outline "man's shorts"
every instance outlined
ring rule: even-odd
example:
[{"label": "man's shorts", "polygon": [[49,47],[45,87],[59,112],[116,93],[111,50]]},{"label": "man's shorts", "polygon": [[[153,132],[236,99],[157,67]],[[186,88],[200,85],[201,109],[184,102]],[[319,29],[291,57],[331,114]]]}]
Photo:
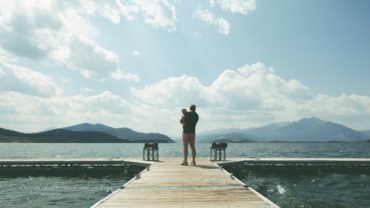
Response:
[{"label": "man's shorts", "polygon": [[194,143],[195,141],[195,133],[183,133],[183,142],[184,144],[189,143]]}]

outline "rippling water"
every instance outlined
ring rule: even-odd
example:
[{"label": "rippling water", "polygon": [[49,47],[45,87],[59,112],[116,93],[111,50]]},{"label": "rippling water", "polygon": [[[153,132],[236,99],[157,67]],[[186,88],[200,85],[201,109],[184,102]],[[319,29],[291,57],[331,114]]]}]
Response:
[{"label": "rippling water", "polygon": [[[105,158],[110,157],[133,158],[138,158],[142,157],[142,152],[143,144],[126,144],[122,143],[108,144],[78,144],[74,143],[60,144],[39,144],[5,143],[0,144],[0,158]],[[370,143],[351,143],[347,144],[337,143],[256,143],[230,144],[229,142],[227,150],[228,157],[370,157]],[[171,144],[159,144],[160,153],[160,157],[181,157],[182,152],[181,144],[177,143]],[[197,146],[197,156],[208,157],[210,144],[206,143],[199,143]]]},{"label": "rippling water", "polygon": [[352,207],[361,208],[368,208],[370,203],[370,168],[323,168],[318,166],[304,167],[272,168],[243,166],[241,167],[235,167],[227,168],[228,171],[233,172],[233,174],[254,189],[283,208],[297,208],[301,207],[310,208],[348,208]]},{"label": "rippling water", "polygon": [[103,177],[89,177],[85,176],[65,177],[43,177],[45,176],[37,177],[19,177],[15,178],[3,176],[0,177],[0,207],[25,207],[56,207],[60,208],[67,207],[89,207],[96,202],[121,186],[127,179],[127,177],[115,177],[111,175],[108,175]]},{"label": "rippling water", "polygon": [[[362,173],[357,171],[344,173],[326,172],[321,172],[306,174],[288,174],[277,171],[263,172],[256,170],[252,171],[241,168],[238,177],[278,204],[282,207],[367,207],[370,202],[370,176],[368,172]],[[0,207],[88,207],[125,183],[133,174],[113,173],[112,174],[100,175],[79,174],[66,177],[44,176],[27,176],[18,177],[0,174]],[[0,158],[117,158],[141,158],[143,144],[16,144],[0,144]],[[295,144],[291,143],[265,144],[255,144],[229,144],[227,151],[227,157],[370,157],[370,143],[352,144],[328,143],[323,144],[315,143]],[[181,157],[181,144],[160,144],[160,157]],[[210,144],[197,144],[198,156],[208,157]]]}]

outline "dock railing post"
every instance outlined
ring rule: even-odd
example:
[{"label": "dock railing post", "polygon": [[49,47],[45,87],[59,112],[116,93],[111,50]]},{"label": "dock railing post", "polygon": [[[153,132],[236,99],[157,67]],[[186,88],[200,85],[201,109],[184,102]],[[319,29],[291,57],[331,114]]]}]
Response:
[{"label": "dock railing post", "polygon": [[[148,143],[148,142],[144,144],[143,153],[143,160],[154,161],[159,161],[159,154],[158,143]],[[145,157],[146,154],[146,159]]]},{"label": "dock railing post", "polygon": [[221,161],[222,151],[222,149],[220,148],[218,148],[218,155],[219,159],[217,160]]},{"label": "dock railing post", "polygon": [[155,154],[155,150],[156,149],[152,148],[152,153],[151,151],[152,155],[152,159],[154,162],[155,158],[154,156]]},{"label": "dock railing post", "polygon": [[150,160],[150,147],[147,147],[147,160]]},{"label": "dock railing post", "polygon": [[157,147],[156,154],[156,161],[159,161],[159,147]]},{"label": "dock railing post", "polygon": [[210,160],[212,161],[216,161],[226,160],[226,153],[227,143],[212,143],[212,145],[210,149]]},{"label": "dock railing post", "polygon": [[144,145],[143,150],[143,160],[145,160],[145,155],[147,150]]}]

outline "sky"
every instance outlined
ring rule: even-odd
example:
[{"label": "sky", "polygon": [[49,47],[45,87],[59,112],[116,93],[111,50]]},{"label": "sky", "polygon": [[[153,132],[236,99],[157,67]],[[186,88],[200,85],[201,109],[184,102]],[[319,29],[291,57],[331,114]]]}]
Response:
[{"label": "sky", "polygon": [[321,119],[340,123],[357,130],[370,130],[370,1],[364,0],[199,0],[195,1],[181,0],[114,0],[100,1],[16,0],[12,1],[0,0],[0,127],[25,132],[36,132],[88,122],[105,124],[114,127],[125,127],[144,132],[158,132],[173,136],[181,136],[180,110],[196,103],[200,118],[197,128],[197,132],[229,128],[252,128],[275,122],[295,121],[305,117],[317,116]]}]

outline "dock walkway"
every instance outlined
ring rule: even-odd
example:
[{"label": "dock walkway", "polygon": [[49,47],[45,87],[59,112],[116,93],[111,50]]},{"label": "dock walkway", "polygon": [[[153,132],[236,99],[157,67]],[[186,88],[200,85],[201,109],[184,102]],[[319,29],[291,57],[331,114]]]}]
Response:
[{"label": "dock walkway", "polygon": [[133,207],[140,208],[164,208],[169,207],[173,208],[182,207],[222,208],[243,207],[264,208],[279,207],[251,188],[247,187],[243,183],[215,164],[209,161],[205,158],[200,158],[197,162],[197,166],[181,166],[179,158],[176,159],[166,158],[159,162],[155,162],[149,167],[130,181],[126,183],[123,187],[95,204],[91,207],[98,208]]},{"label": "dock walkway", "polygon": [[296,168],[333,168],[337,167],[341,170],[351,171],[361,169],[366,169],[370,168],[370,158],[230,158],[226,161],[220,161],[216,164],[203,157],[198,159],[197,166],[180,166],[181,158],[164,158],[157,162],[150,162],[135,158],[72,158],[68,159],[64,158],[45,159],[0,159],[0,171],[12,171],[27,172],[35,169],[40,170],[67,170],[74,171],[76,170],[91,171],[119,169],[125,169],[129,167],[138,167],[143,171],[125,184],[119,189],[93,205],[92,208],[109,208],[124,207],[147,208],[168,208],[199,207],[206,208],[210,207],[215,208],[231,208],[238,207],[269,208],[278,206],[261,195],[253,189],[247,186],[220,166],[225,167],[237,167],[285,168],[293,169]]}]

